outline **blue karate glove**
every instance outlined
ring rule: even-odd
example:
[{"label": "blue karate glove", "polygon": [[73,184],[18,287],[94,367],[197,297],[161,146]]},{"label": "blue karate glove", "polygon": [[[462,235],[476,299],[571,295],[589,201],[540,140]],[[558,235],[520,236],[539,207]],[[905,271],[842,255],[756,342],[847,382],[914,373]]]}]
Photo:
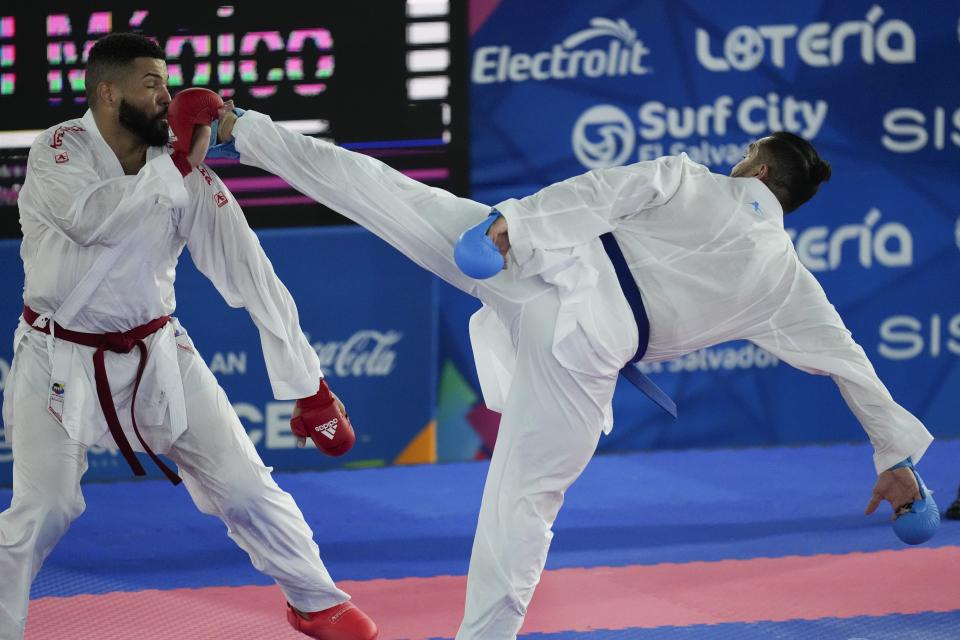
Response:
[{"label": "blue karate glove", "polygon": [[[235,147],[236,137],[225,143],[216,144],[218,137],[219,119],[212,121],[211,130],[211,142],[206,157],[209,158],[221,158],[239,160],[240,156]],[[239,108],[234,108],[234,112],[239,119],[246,111]]]},{"label": "blue karate glove", "polygon": [[930,492],[926,487],[909,458],[890,469],[905,467],[910,469],[914,475],[918,485],[921,499],[902,507],[892,524],[895,533],[905,544],[916,545],[925,542],[933,537],[940,525],[940,514],[939,509]]},{"label": "blue karate glove", "polygon": [[477,279],[488,279],[504,269],[504,259],[494,242],[486,235],[487,231],[500,214],[497,210],[493,210],[491,214],[481,222],[463,232],[454,248],[454,259],[461,271],[469,277]]}]

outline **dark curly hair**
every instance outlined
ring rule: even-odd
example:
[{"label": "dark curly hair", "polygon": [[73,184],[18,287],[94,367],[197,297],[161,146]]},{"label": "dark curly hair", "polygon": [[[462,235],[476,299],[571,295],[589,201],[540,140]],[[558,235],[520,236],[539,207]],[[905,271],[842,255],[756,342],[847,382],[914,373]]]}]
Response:
[{"label": "dark curly hair", "polygon": [[114,81],[121,74],[126,71],[136,58],[147,57],[165,59],[164,51],[156,42],[142,35],[133,33],[113,33],[98,40],[90,50],[85,73],[85,89],[89,105],[96,102],[96,88],[99,83],[105,81]]}]

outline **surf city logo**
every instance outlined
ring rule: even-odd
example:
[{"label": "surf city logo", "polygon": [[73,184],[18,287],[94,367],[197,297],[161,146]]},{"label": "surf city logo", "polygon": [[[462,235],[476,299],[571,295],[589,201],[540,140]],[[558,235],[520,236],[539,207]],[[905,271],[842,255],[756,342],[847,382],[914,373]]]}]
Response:
[{"label": "surf city logo", "polygon": [[710,166],[733,165],[739,160],[749,140],[714,142],[742,132],[753,138],[769,131],[786,130],[810,139],[814,139],[823,126],[829,106],[825,100],[809,100],[772,92],[765,95],[753,95],[737,98],[731,95],[720,95],[710,103],[695,105],[669,105],[656,100],[643,103],[635,110],[625,111],[617,106],[606,104],[592,106],[582,113],[573,126],[571,142],[575,157],[588,169],[617,166],[626,162],[652,160],[660,156],[687,153],[693,161]]},{"label": "surf city logo", "polygon": [[582,114],[575,124],[572,132],[571,143],[575,156],[583,166],[591,169],[618,166],[624,164],[632,155],[636,142],[636,129],[630,117],[621,109],[613,105],[601,104],[592,107]]}]

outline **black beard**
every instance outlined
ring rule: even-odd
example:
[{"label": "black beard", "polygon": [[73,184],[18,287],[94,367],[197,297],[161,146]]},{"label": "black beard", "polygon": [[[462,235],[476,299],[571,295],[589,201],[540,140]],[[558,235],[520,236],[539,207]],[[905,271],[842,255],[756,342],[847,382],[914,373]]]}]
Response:
[{"label": "black beard", "polygon": [[143,112],[121,99],[118,115],[119,123],[142,141],[150,146],[165,146],[169,141],[170,135],[168,126],[163,113],[151,119]]}]

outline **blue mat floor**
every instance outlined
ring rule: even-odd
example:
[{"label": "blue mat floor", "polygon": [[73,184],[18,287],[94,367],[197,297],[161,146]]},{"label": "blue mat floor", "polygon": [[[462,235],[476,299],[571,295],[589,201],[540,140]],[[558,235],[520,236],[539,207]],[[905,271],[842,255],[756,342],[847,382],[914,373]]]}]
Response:
[{"label": "blue mat floor", "polygon": [[[642,453],[596,457],[570,492],[556,524],[548,568],[606,566],[863,551],[904,548],[891,532],[888,507],[868,518],[862,515],[875,477],[868,445]],[[276,474],[279,484],[293,494],[309,522],[328,568],[337,580],[465,574],[487,463],[479,462],[367,470]],[[49,558],[34,584],[33,597],[128,590],[270,583],[230,541],[220,520],[198,513],[185,490],[159,480],[84,485],[87,508]],[[936,441],[919,469],[943,506],[952,501],[960,478],[960,441]],[[960,545],[960,522],[946,522],[930,546]],[[11,491],[0,488],[0,505],[8,505]]]}]

